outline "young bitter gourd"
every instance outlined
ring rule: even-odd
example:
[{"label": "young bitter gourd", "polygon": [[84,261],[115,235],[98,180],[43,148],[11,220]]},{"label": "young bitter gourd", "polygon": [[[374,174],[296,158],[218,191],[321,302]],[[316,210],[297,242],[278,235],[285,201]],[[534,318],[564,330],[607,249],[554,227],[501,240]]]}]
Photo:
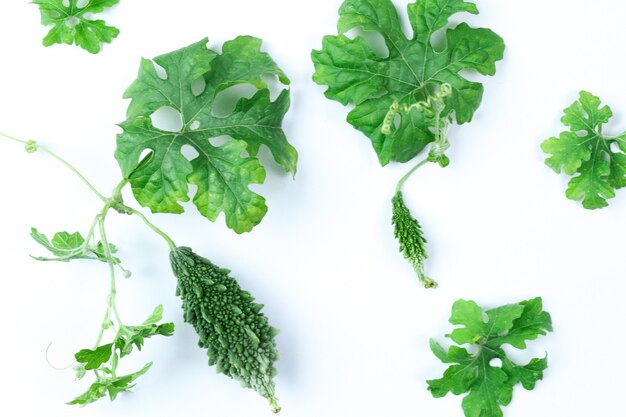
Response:
[{"label": "young bitter gourd", "polygon": [[216,365],[217,373],[222,373],[240,382],[243,387],[251,388],[269,400],[272,410],[276,413],[280,411],[275,394],[275,387],[273,379],[277,372],[273,365],[278,358],[275,340],[278,330],[269,325],[267,317],[261,313],[262,305],[255,303],[250,293],[241,289],[236,280],[229,275],[230,271],[216,266],[208,260],[194,253],[189,247],[179,247],[171,252],[170,258],[173,271],[178,280],[177,295],[182,298],[185,321],[193,326],[200,337],[199,347],[207,349],[210,366]]},{"label": "young bitter gourd", "polygon": [[[445,152],[451,147],[446,130],[453,124],[461,125],[470,122],[481,104],[484,88],[482,84],[466,78],[468,71],[486,75],[495,75],[497,62],[503,58],[505,46],[501,37],[489,29],[472,27],[464,22],[458,23],[456,13],[479,14],[475,2],[467,0],[412,0],[407,7],[412,34],[408,37],[394,1],[389,0],[344,0],[339,10],[338,35],[324,36],[321,50],[312,51],[312,59],[315,66],[314,82],[328,87],[325,94],[328,98],[353,107],[346,120],[369,138],[381,164],[385,166],[394,161],[401,163],[409,162],[430,145],[428,156],[412,168],[398,183],[393,201],[393,220],[401,251],[414,267],[423,285],[433,289],[437,284],[424,276],[425,242],[422,231],[401,198],[403,185],[419,167],[432,162],[444,167],[451,163]],[[383,54],[363,36],[350,34],[353,30],[379,33],[388,50]]]},{"label": "young bitter gourd", "polygon": [[421,282],[428,288],[437,288],[437,283],[425,275],[424,268],[424,261],[428,258],[427,247],[427,241],[424,236],[421,226],[417,220],[411,214],[404,201],[402,192],[398,191],[392,200],[393,208],[392,224],[394,225],[394,233],[396,238],[400,243],[400,251],[404,256],[413,266]]}]

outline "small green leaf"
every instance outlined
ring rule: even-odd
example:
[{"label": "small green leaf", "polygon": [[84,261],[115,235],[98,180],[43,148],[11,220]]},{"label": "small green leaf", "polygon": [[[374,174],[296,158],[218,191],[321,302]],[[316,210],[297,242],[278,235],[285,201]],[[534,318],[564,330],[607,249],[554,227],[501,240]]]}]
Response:
[{"label": "small green leaf", "polygon": [[162,320],[163,316],[163,312],[164,310],[163,305],[158,305],[154,310],[152,314],[145,320],[143,324],[146,325],[150,325],[155,324]]},{"label": "small green leaf", "polygon": [[[120,393],[128,391],[134,387],[134,381],[147,372],[152,367],[152,361],[136,372],[128,375],[113,378],[101,377],[98,381],[91,385],[89,389],[83,394],[67,404],[72,405],[77,405],[84,406],[94,402],[104,397],[108,394],[112,402]],[[110,369],[106,368],[103,370],[106,375],[111,375]]]},{"label": "small green leaf", "polygon": [[155,324],[143,326],[129,326],[125,328],[129,333],[128,335],[119,339],[117,346],[121,352],[121,357],[126,356],[132,352],[132,347],[134,346],[140,351],[145,343],[145,339],[155,336],[163,336],[168,337],[174,335],[175,325],[172,323],[165,323],[160,325]]},{"label": "small green leaf", "polygon": [[[541,297],[485,311],[473,301],[458,300],[453,306],[450,322],[461,327],[455,329],[449,337],[456,343],[474,345],[475,353],[470,353],[464,348],[452,345],[447,351],[435,341],[431,339],[431,349],[437,358],[447,364],[451,364],[445,372],[442,378],[428,381],[429,389],[436,399],[451,393],[455,395],[468,394],[463,401],[463,408],[466,417],[503,417],[501,407],[511,403],[514,386],[520,383],[527,390],[533,390],[537,381],[543,379],[543,373],[547,367],[547,359],[533,359],[525,366],[518,365],[508,358],[501,346],[508,344],[519,349],[526,349],[526,342],[552,331],[552,322],[549,314],[543,310]],[[501,368],[491,362],[496,358],[502,362]]]},{"label": "small green leaf", "polygon": [[75,354],[75,358],[77,362],[85,364],[85,370],[92,370],[97,369],[111,358],[113,344],[109,344],[98,347],[94,350],[84,349]]},{"label": "small green leaf", "polygon": [[60,232],[55,234],[51,242],[54,248],[62,250],[66,250],[71,251],[80,248],[84,243],[84,238],[78,232],[71,234],[67,232]]},{"label": "small green leaf", "polygon": [[[47,237],[47,236],[39,232],[36,228],[31,228],[31,235],[35,241],[44,247],[61,261],[68,261],[74,259],[84,258],[84,254],[80,247],[84,244],[84,238],[78,233],[71,234],[67,232],[60,232],[56,233],[51,242]],[[46,260],[46,258],[34,258],[37,259]]]},{"label": "small green leaf", "polygon": [[131,353],[134,346],[139,350],[141,350],[146,339],[155,336],[163,336],[168,337],[174,334],[175,327],[173,323],[169,323],[157,324],[162,320],[163,314],[163,306],[159,305],[142,325],[136,326],[125,326],[121,335],[116,342],[116,347],[120,352],[120,357],[124,357]]},{"label": "small green leaf", "polygon": [[[98,242],[95,247],[85,246],[85,238],[78,232],[73,233],[61,232],[56,233],[51,241],[43,234],[39,232],[36,228],[31,228],[31,235],[35,241],[44,247],[54,255],[54,258],[38,257],[32,257],[40,261],[55,261],[68,262],[72,260],[84,259],[97,260],[103,262],[108,262],[104,248],[103,242]],[[108,244],[112,254],[117,252],[117,247],[112,244]],[[122,262],[117,258],[113,257],[114,264],[119,264]]]},{"label": "small green leaf", "polygon": [[107,385],[97,382],[92,384],[87,391],[70,402],[66,403],[69,405],[77,405],[84,406],[94,402],[106,396],[107,390]]},{"label": "small green leaf", "polygon": [[45,235],[41,233],[35,228],[31,228],[31,237],[38,243],[43,246],[47,249],[52,252],[56,249]]},{"label": "small green leaf", "polygon": [[133,382],[141,376],[148,372],[153,364],[151,361],[150,363],[146,364],[142,369],[134,373],[112,379],[109,381],[106,388],[111,400],[115,400],[119,393],[126,392],[133,388],[134,386]]},{"label": "small green leaf", "polygon": [[[95,247],[89,249],[100,261],[107,262],[106,251],[103,243],[100,240]],[[114,254],[118,252],[118,248],[113,244],[109,244],[109,249],[111,254]],[[115,263],[120,263],[119,259],[114,257],[113,259]]]},{"label": "small green leaf", "polygon": [[41,21],[43,25],[48,26],[53,25],[43,42],[44,46],[50,46],[56,44],[75,44],[91,53],[95,54],[100,51],[102,43],[109,43],[118,36],[119,32],[117,28],[109,26],[102,20],[92,20],[91,15],[99,13],[117,4],[120,0],[87,0],[86,4],[79,7],[79,0],[33,0],[34,4],[38,5],[41,13]]},{"label": "small green leaf", "polygon": [[74,373],[75,371],[75,376],[76,380],[81,380],[86,374],[86,370],[84,365],[82,364],[78,364],[73,367]]},{"label": "small green leaf", "polygon": [[615,197],[615,190],[626,187],[626,149],[625,134],[614,137],[608,137],[603,134],[603,125],[609,122],[613,114],[608,106],[601,107],[601,100],[587,91],[581,91],[579,99],[566,109],[564,115],[561,120],[570,130],[561,133],[558,138],[553,136],[542,143],[541,147],[544,152],[552,155],[544,162],[557,173],[564,171],[567,175],[574,177],[570,180],[566,194],[567,198],[577,201],[582,201],[584,207],[588,209],[598,209],[608,206],[607,200]]}]

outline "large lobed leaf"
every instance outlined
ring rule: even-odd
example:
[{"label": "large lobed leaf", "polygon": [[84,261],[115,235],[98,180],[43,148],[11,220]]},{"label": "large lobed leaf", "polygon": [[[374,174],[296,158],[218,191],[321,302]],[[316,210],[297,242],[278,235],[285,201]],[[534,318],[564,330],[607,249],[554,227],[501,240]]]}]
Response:
[{"label": "large lobed leaf", "polygon": [[75,44],[95,55],[100,51],[102,43],[109,43],[120,34],[118,29],[107,25],[103,20],[94,20],[88,17],[92,14],[101,13],[106,9],[117,4],[120,0],[89,0],[79,8],[79,0],[33,0],[33,3],[39,6],[42,24],[46,26],[53,25],[43,42],[44,46],[50,46],[54,44],[61,43],[70,45]]},{"label": "large lobed leaf", "polygon": [[566,109],[564,115],[560,121],[571,130],[562,132],[558,137],[552,137],[543,142],[541,146],[544,152],[552,155],[544,162],[557,173],[563,172],[572,177],[565,195],[570,199],[578,201],[582,200],[583,206],[588,209],[596,209],[608,206],[607,200],[615,197],[615,190],[626,186],[626,133],[613,137],[603,136],[603,126],[614,116],[609,106],[601,107],[601,100],[587,91],[581,91],[579,99]]},{"label": "large lobed leaf", "polygon": [[[495,75],[495,63],[503,57],[504,41],[490,29],[477,29],[463,23],[446,31],[447,49],[436,51],[432,45],[434,33],[448,25],[451,16],[460,12],[478,13],[475,4],[461,0],[419,0],[407,6],[413,34],[410,40],[403,33],[396,9],[390,0],[345,0],[339,11],[338,36],[324,36],[322,51],[313,51],[312,57],[315,67],[314,82],[328,86],[326,96],[345,105],[352,103],[355,107],[348,116],[348,121],[370,138],[381,163],[385,165],[393,160],[405,162],[413,158],[429,143],[436,139],[432,131],[437,123],[415,108],[399,113],[399,123],[388,133],[383,128],[385,119],[394,102],[407,107],[428,99],[439,86],[448,84],[453,88],[441,117],[454,117],[459,125],[471,121],[482,100],[483,84],[469,81],[459,74],[463,70],[472,70],[484,75]],[[361,35],[351,39],[344,34],[354,28],[381,34],[390,54],[386,57],[379,56]]]},{"label": "large lobed leaf", "polygon": [[[545,335],[553,329],[550,315],[543,310],[541,297],[515,304],[499,307],[485,312],[473,301],[458,300],[453,307],[450,322],[459,326],[448,336],[458,345],[473,344],[477,353],[471,353],[463,347],[452,345],[447,352],[437,341],[431,340],[431,350],[444,363],[451,364],[441,379],[428,381],[429,389],[434,397],[439,398],[451,393],[458,395],[467,393],[462,405],[466,417],[503,417],[501,407],[511,403],[514,386],[520,383],[527,390],[534,389],[536,382],[543,378],[543,373],[547,366],[547,358],[534,358],[526,366],[518,365],[508,358],[501,346],[508,344],[519,349],[525,349],[528,341],[536,340],[540,335]],[[493,359],[501,360],[501,365],[492,363]],[[482,319],[485,314],[488,320]]]},{"label": "large lobed leaf", "polygon": [[[193,202],[202,215],[213,221],[223,212],[228,226],[239,233],[248,232],[261,221],[267,210],[265,199],[249,189],[250,184],[263,184],[266,173],[257,156],[260,146],[267,146],[276,161],[285,171],[296,174],[297,152],[287,141],[280,124],[290,105],[289,90],[285,88],[273,102],[263,76],[276,76],[286,86],[290,81],[267,54],[260,51],[262,41],[254,37],[243,36],[224,43],[222,55],[206,48],[206,39],[177,51],[157,57],[154,61],[142,60],[138,78],[126,91],[125,98],[131,99],[126,121],[120,125],[124,132],[118,136],[116,156],[124,175],[130,182],[137,201],[154,212],[167,213],[181,213],[184,209],[179,203],[189,201],[190,183],[197,187]],[[239,84],[251,84],[259,90],[250,98],[241,98],[232,113],[224,117],[214,115],[213,110],[217,95],[227,88]],[[179,112],[182,120],[182,129],[176,133],[155,128],[150,117],[162,107],[170,107]],[[209,139],[225,135],[233,138],[220,146],[211,145]],[[184,145],[190,146],[199,154],[190,161],[182,152]],[[201,92],[193,91],[200,79],[206,85]],[[155,63],[165,71],[165,79],[158,75]],[[150,151],[149,156],[140,162],[141,155],[146,150]]]}]

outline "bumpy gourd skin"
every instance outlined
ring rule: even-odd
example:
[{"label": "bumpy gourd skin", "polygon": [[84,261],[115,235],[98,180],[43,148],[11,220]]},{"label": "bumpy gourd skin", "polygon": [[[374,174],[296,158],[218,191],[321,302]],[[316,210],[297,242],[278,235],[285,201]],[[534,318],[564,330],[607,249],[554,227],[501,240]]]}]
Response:
[{"label": "bumpy gourd skin", "polygon": [[254,298],[247,292],[241,289],[236,280],[229,276],[230,271],[216,266],[187,247],[180,247],[170,253],[170,259],[174,273],[178,280],[177,295],[182,298],[185,321],[193,326],[200,337],[199,346],[207,349],[210,366],[217,365],[217,373],[222,373],[240,382],[243,387],[251,388],[269,400],[274,412],[280,411],[275,396],[275,387],[273,379],[277,372],[273,365],[278,358],[278,354],[274,338],[279,331],[270,326],[266,317],[261,313],[262,305],[254,303]]},{"label": "bumpy gourd skin", "polygon": [[433,288],[437,287],[437,283],[424,275],[424,262],[428,256],[426,246],[427,242],[423,234],[420,224],[411,214],[404,201],[402,193],[399,190],[392,199],[393,209],[392,223],[394,226],[394,234],[400,245],[400,250],[403,255],[413,266],[421,282],[428,288]]}]

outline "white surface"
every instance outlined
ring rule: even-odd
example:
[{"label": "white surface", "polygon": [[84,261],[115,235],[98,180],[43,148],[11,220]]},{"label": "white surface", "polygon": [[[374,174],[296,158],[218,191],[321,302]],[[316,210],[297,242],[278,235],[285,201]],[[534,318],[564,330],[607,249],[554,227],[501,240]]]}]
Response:
[{"label": "white surface", "polygon": [[[539,142],[561,130],[560,113],[584,87],[610,104],[617,116],[606,130],[614,134],[626,129],[624,3],[611,0],[529,0],[519,4],[494,0],[478,0],[481,16],[455,16],[503,35],[508,49],[496,77],[485,79],[486,95],[473,123],[451,130],[451,166],[443,171],[432,165],[416,175],[406,186],[407,201],[423,224],[431,245],[428,272],[442,284],[437,291],[421,290],[409,265],[399,256],[389,223],[391,194],[396,181],[410,166],[379,167],[368,140],[344,121],[348,109],[323,97],[324,88],[313,84],[310,50],[321,46],[322,35],[334,34],[340,0],[129,1],[125,0],[105,17],[123,33],[97,57],[67,45],[43,48],[37,8],[24,1],[0,2],[0,53],[0,130],[25,138],[36,138],[73,162],[102,190],[112,189],[121,176],[113,155],[117,122],[123,121],[127,103],[120,96],[136,75],[140,57],[153,57],[210,36],[212,48],[241,33],[264,38],[265,47],[291,78],[293,105],[283,127],[301,155],[296,182],[272,167],[262,193],[268,200],[270,212],[254,233],[239,236],[226,229],[222,217],[215,225],[199,217],[189,204],[187,216],[151,216],[177,241],[232,269],[234,276],[264,304],[272,323],[283,331],[277,339],[281,355],[277,385],[284,417],[462,416],[459,397],[431,398],[424,380],[439,377],[445,369],[428,350],[428,337],[444,338],[451,305],[460,296],[490,307],[541,295],[553,317],[556,332],[532,344],[531,355],[550,354],[550,369],[532,393],[516,388],[513,402],[505,411],[506,417],[617,415],[622,407],[626,364],[608,352],[621,353],[626,343],[623,327],[626,266],[623,243],[626,232],[626,189],[605,210],[590,212],[564,197],[566,181],[545,167]],[[75,383],[71,371],[56,372],[46,364],[44,350],[51,340],[50,358],[58,367],[71,363],[73,351],[93,344],[104,310],[107,290],[107,267],[88,263],[44,264],[29,260],[28,253],[42,253],[28,235],[31,225],[45,232],[86,229],[100,203],[62,167],[45,155],[27,155],[17,144],[0,139],[0,178],[2,183],[0,317],[2,372],[0,416],[186,416],[258,417],[271,415],[263,399],[206,367],[206,353],[195,347],[197,337],[182,319],[164,243],[135,219],[112,215],[108,233],[135,277],[120,283],[120,310],[127,322],[142,320],[158,302],[165,305],[166,317],[178,325],[175,337],[149,340],[141,354],[134,354],[120,366],[131,371],[152,360],[154,368],[139,380],[133,395],[123,395],[111,405],[105,400],[82,410],[62,404],[87,388],[89,379]],[[405,1],[395,1],[404,14]]]}]

